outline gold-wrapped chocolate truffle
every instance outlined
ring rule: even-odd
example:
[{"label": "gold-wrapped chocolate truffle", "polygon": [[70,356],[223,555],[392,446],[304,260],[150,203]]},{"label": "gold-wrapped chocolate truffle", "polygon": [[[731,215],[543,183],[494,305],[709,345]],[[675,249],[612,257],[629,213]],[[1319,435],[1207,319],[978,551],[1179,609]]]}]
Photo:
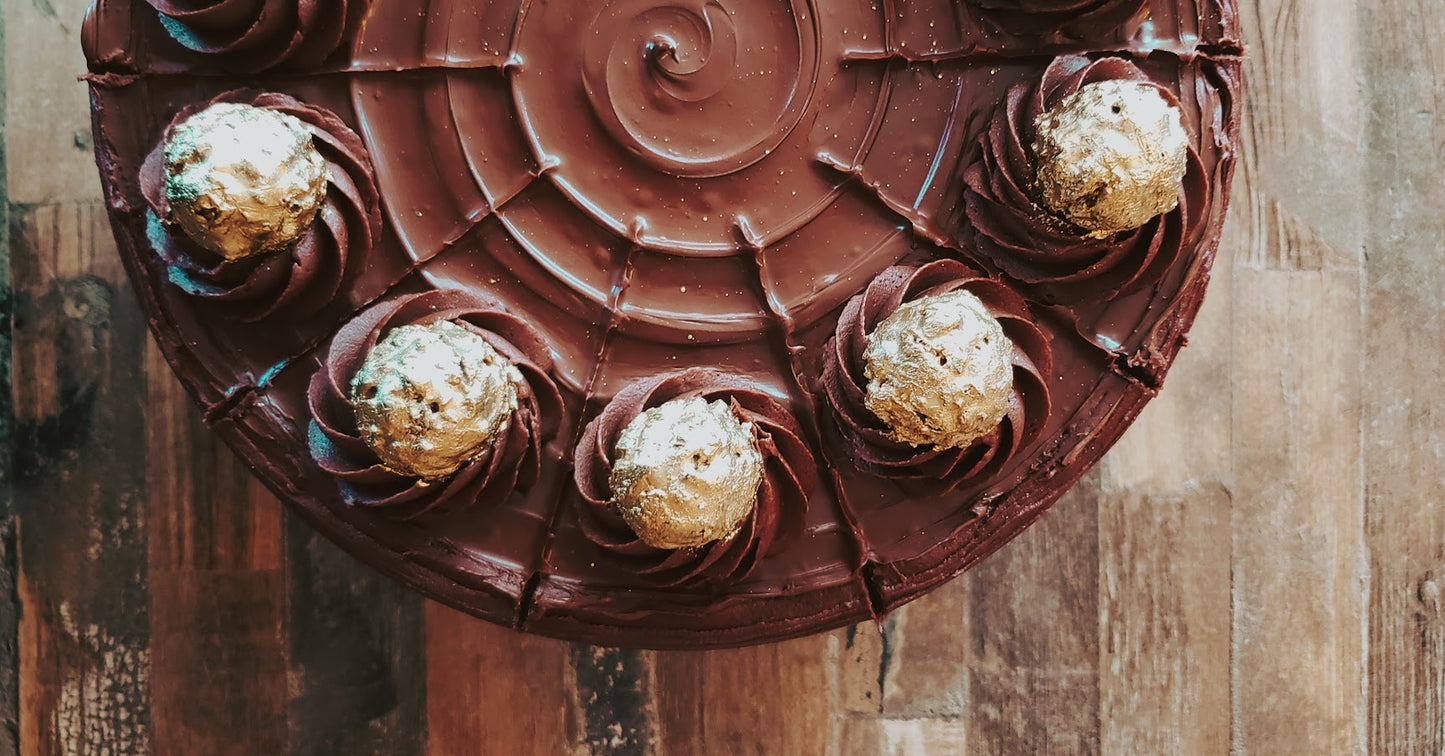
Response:
[{"label": "gold-wrapped chocolate truffle", "polygon": [[284,248],[305,234],[325,198],[327,187],[326,164],[305,125],[292,115],[240,103],[218,103],[200,111],[174,127],[165,145],[165,189],[170,211],[167,221],[178,225],[196,244],[231,261]]},{"label": "gold-wrapped chocolate truffle", "polygon": [[1166,99],[1158,87],[1142,82],[1111,80],[1087,84],[1035,119],[1032,149],[1035,160],[1035,199],[1055,214],[1097,239],[1141,226],[1154,217],[1175,208],[1187,166],[1189,142],[1178,107]]},{"label": "gold-wrapped chocolate truffle", "polygon": [[360,435],[388,469],[427,480],[444,479],[484,452],[506,428],[518,406],[517,384],[522,380],[520,372],[481,336],[451,321],[441,321],[427,325],[404,325],[393,329],[371,349],[351,382],[350,394]]},{"label": "gold-wrapped chocolate truffle", "polygon": [[1013,345],[982,301],[964,289],[907,301],[870,333],[863,355],[867,385],[864,406],[888,425],[895,440],[917,446],[962,449],[994,429],[1008,412],[1011,397]]},{"label": "gold-wrapped chocolate truffle", "polygon": [[726,403],[695,398],[673,400],[646,410],[633,419],[618,437],[610,480],[614,507],[642,541],[656,548],[671,549],[696,547],[731,536],[755,506],[763,470],[763,459],[753,440],[750,424],[740,421]]}]

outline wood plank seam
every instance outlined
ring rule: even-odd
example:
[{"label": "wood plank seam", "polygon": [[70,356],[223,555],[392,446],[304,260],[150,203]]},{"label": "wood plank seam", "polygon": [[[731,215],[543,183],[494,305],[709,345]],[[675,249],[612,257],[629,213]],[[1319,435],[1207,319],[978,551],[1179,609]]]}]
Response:
[{"label": "wood plank seam", "polygon": [[[18,640],[20,607],[17,585],[18,574],[12,476],[16,458],[15,419],[12,398],[11,371],[12,315],[13,299],[10,268],[10,213],[6,148],[0,142],[0,755],[19,752],[19,677]],[[5,24],[0,20],[0,141],[6,132],[8,116],[7,97],[7,37]]]}]

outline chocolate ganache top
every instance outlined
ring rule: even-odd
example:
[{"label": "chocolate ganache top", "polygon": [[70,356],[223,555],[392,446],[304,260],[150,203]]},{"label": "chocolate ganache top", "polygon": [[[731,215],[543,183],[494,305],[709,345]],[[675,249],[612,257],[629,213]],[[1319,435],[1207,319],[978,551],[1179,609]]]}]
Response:
[{"label": "chocolate ganache top", "polygon": [[[358,558],[445,603],[522,630],[604,645],[708,648],[782,639],[878,617],[981,560],[1034,521],[1112,445],[1160,385],[1200,305],[1226,207],[1238,136],[1239,44],[1233,0],[615,0],[539,3],[468,0],[96,0],[84,26],[99,167],[121,255],[164,354],[218,432],[286,503]],[[215,101],[280,110],[305,124],[327,165],[328,191],[311,228],[292,246],[228,262],[211,256],[169,223],[163,146],[174,125]],[[1035,119],[1090,83],[1114,79],[1151,85],[1177,110],[1192,144],[1177,207],[1133,230],[1091,239],[1036,205],[1032,148]],[[449,322],[478,336],[516,368],[517,408],[501,435],[448,478],[424,480],[389,469],[360,437],[350,383],[370,352],[393,328]],[[901,444],[864,405],[863,352],[873,328],[909,301],[955,290],[975,295],[1012,344],[1012,394],[1002,423],[963,449],[938,450]],[[754,508],[732,535],[700,547],[667,551],[640,542],[613,506],[608,484],[620,431],[642,410],[688,396],[723,401],[751,435],[765,465]]]}]

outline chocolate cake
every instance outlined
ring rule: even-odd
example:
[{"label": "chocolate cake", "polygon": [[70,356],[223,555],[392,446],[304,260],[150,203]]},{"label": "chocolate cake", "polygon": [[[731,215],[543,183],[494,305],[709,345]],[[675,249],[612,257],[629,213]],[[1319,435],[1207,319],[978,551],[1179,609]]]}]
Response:
[{"label": "chocolate cake", "polygon": [[[1238,138],[1240,52],[1233,0],[620,0],[535,3],[485,0],[97,0],[84,25],[97,159],[119,249],[161,349],[216,431],[287,505],[359,559],[444,603],[520,630],[603,645],[703,648],[773,641],[879,617],[977,563],[1031,524],[1114,443],[1161,384],[1201,303],[1223,220]],[[271,195],[278,171],[295,172],[277,218],[233,215]],[[278,146],[240,155],[259,118]],[[695,523],[688,506],[724,508]]]}]

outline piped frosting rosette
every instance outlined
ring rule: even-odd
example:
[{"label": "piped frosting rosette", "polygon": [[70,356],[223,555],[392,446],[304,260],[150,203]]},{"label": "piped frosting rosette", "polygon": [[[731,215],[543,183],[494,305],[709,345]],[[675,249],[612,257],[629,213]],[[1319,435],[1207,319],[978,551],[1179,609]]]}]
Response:
[{"label": "piped frosting rosette", "polygon": [[[140,186],[149,206],[148,221],[151,244],[168,268],[170,282],[188,293],[227,309],[234,318],[253,322],[283,311],[293,317],[306,317],[330,303],[339,291],[349,270],[370,248],[381,227],[378,192],[371,160],[362,139],[333,113],[283,94],[237,89],[220,95],[207,103],[189,106],[176,115],[140,170]],[[327,185],[325,198],[311,225],[301,238],[284,249],[239,260],[226,260],[196,244],[179,229],[168,228],[162,221],[171,211],[166,195],[165,143],[175,128],[192,115],[216,103],[240,103],[273,110],[297,118],[312,134],[326,165]]]},{"label": "piped frosting rosette", "polygon": [[1070,39],[1079,39],[1089,28],[1114,27],[1139,14],[1146,0],[965,0],[973,6],[980,17],[1007,33],[1035,37],[1057,35]]},{"label": "piped frosting rosette", "polygon": [[[1151,83],[1146,74],[1129,61],[1113,57],[1093,60],[1080,56],[1059,56],[1049,65],[1038,82],[1012,86],[979,142],[978,158],[963,173],[966,222],[963,239],[1009,277],[1031,286],[1042,299],[1070,303],[1087,298],[1110,299],[1134,291],[1159,279],[1185,249],[1193,245],[1202,231],[1209,192],[1205,171],[1196,149],[1191,144],[1178,206],[1137,228],[1096,240],[1051,214],[1034,200],[1031,191],[1034,173],[1032,149],[1035,119],[1087,84],[1111,80]],[[1160,92],[1170,104],[1179,105],[1173,93],[1161,87]]]},{"label": "piped frosting rosette", "polygon": [[[816,463],[797,421],[787,409],[743,379],[712,370],[690,369],[637,382],[617,394],[598,417],[587,425],[575,454],[575,480],[584,501],[578,518],[585,536],[618,564],[665,586],[699,583],[731,583],[746,577],[764,557],[778,552],[802,533],[809,493],[816,476]],[[618,438],[629,424],[645,410],[675,399],[695,398],[727,402],[738,419],[750,425],[756,447],[763,457],[764,468],[755,506],[731,536],[693,549],[657,549],[641,541],[613,506],[610,481]]]},{"label": "piped frosting rosette", "polygon": [[364,8],[365,0],[145,0],[156,12],[161,24],[175,41],[192,52],[235,72],[255,72],[278,67],[304,69],[318,66],[340,47],[360,10]]},{"label": "piped frosting rosette", "polygon": [[[971,481],[981,482],[1037,437],[1048,418],[1050,403],[1047,378],[1052,368],[1052,347],[1046,334],[1032,321],[1026,301],[1008,286],[958,261],[945,258],[919,267],[895,266],[884,271],[846,305],[824,355],[823,389],[837,422],[846,454],[865,472],[895,481],[912,495],[932,495],[952,490]],[[891,439],[889,427],[864,405],[867,389],[863,356],[871,332],[905,302],[962,289],[974,294],[997,320],[1013,345],[1013,385],[1007,413],[995,430],[964,448],[936,448],[915,446]]]},{"label": "piped frosting rosette", "polygon": [[[522,319],[506,311],[502,304],[482,294],[457,290],[434,290],[376,304],[345,325],[332,341],[326,360],[310,382],[307,398],[312,417],[309,436],[312,457],[322,469],[336,477],[347,503],[407,519],[428,511],[450,511],[502,503],[515,490],[529,489],[539,477],[542,444],[556,435],[563,412],[561,397],[551,376],[552,356],[543,338]],[[387,468],[359,434],[350,385],[371,350],[391,329],[404,325],[426,325],[449,320],[477,334],[517,368],[522,378],[517,387],[517,409],[503,432],[488,448],[446,480],[430,482]]]}]

